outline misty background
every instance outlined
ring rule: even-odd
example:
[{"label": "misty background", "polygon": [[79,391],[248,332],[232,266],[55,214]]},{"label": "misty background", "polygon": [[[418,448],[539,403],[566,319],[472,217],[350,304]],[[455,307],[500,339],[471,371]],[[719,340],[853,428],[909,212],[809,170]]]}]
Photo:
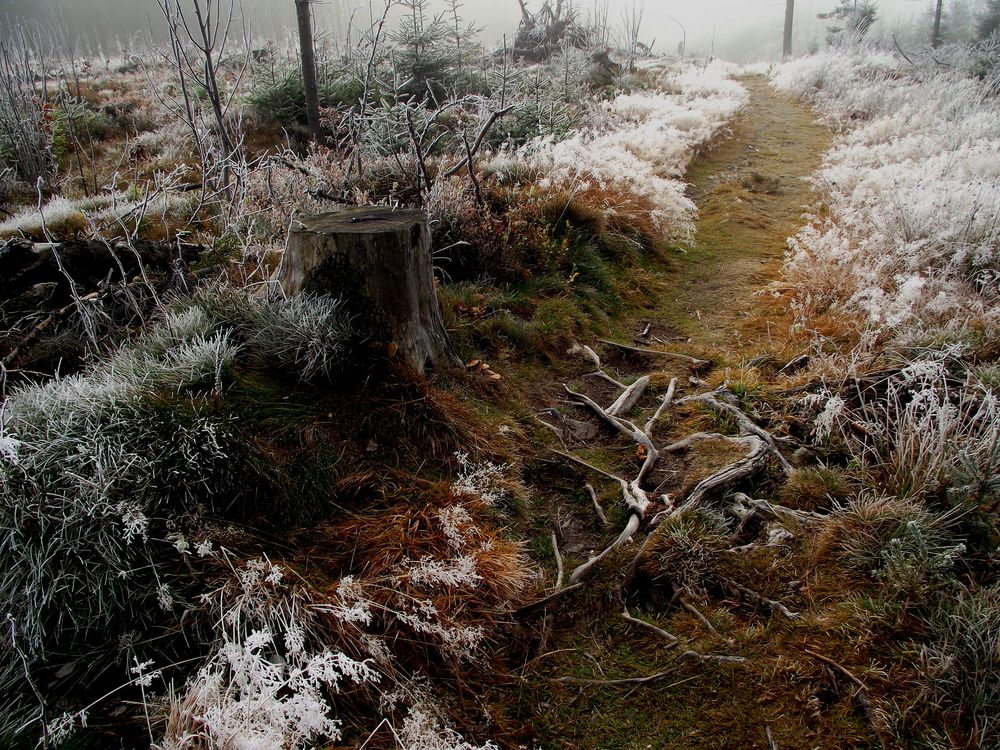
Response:
[{"label": "misty background", "polygon": [[[785,0],[652,0],[579,0],[574,4],[584,18],[606,8],[611,27],[622,27],[622,14],[634,4],[644,9],[642,39],[657,54],[675,54],[684,37],[688,54],[714,55],[736,62],[771,61],[780,59]],[[154,0],[0,0],[0,17],[50,22],[53,18],[79,40],[82,49],[114,51],[120,43],[152,29],[156,35],[163,18]],[[350,29],[368,28],[371,13],[380,13],[382,0],[317,0],[314,9],[318,31],[330,40],[343,41]],[[902,38],[918,38],[926,25],[929,35],[931,0],[880,0],[878,25],[872,30],[873,35],[896,35]],[[488,46],[515,32],[520,16],[517,0],[464,0],[462,11],[466,19],[483,28],[481,38]],[[285,39],[294,25],[294,0],[242,0],[247,16],[252,21],[254,37]],[[818,13],[830,11],[838,4],[836,0],[796,0],[794,47],[798,54],[823,45],[827,23],[817,18]],[[428,0],[432,12],[444,11],[445,0]],[[538,10],[543,0],[526,0],[529,10]]]}]

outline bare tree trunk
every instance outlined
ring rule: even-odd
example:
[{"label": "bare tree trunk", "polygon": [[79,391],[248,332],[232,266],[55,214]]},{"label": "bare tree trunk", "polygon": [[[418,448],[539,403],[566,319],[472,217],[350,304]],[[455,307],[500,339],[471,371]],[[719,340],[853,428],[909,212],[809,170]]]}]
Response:
[{"label": "bare tree trunk", "polygon": [[448,340],[436,295],[432,269],[431,240],[426,213],[419,210],[399,210],[369,206],[304,217],[293,224],[284,258],[278,273],[278,281],[285,294],[312,293],[329,294],[343,298],[348,310],[359,326],[386,345],[389,354],[407,363],[421,374],[428,366],[439,371],[462,366]]},{"label": "bare tree trunk", "polygon": [[310,0],[295,0],[300,46],[300,54],[303,77],[307,120],[310,136],[314,140],[319,141],[321,137],[318,88],[310,6]]},{"label": "bare tree trunk", "polygon": [[792,53],[792,38],[794,11],[794,0],[786,0],[783,39],[783,57],[790,57]]},{"label": "bare tree trunk", "polygon": [[936,0],[935,12],[934,16],[931,43],[932,48],[938,48],[941,43],[941,25],[943,6],[943,0]]}]

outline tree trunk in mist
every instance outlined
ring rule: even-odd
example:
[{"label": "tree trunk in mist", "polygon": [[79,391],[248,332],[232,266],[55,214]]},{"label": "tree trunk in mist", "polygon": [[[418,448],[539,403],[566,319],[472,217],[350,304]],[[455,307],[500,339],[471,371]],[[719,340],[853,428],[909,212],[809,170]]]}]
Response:
[{"label": "tree trunk in mist", "polygon": [[786,58],[790,57],[792,53],[792,37],[794,10],[794,0],[786,0],[783,39],[783,57]]},{"label": "tree trunk in mist", "polygon": [[342,297],[360,327],[386,343],[389,352],[422,373],[428,366],[441,372],[462,366],[448,341],[436,295],[432,270],[431,239],[426,213],[418,210],[394,210],[384,207],[359,207],[299,218],[292,227],[286,251],[278,275],[279,283],[286,294],[292,295],[304,292]]},{"label": "tree trunk in mist", "polygon": [[295,0],[296,13],[300,45],[300,54],[303,77],[307,120],[310,136],[314,140],[319,141],[321,136],[320,125],[318,88],[310,6],[310,0]]},{"label": "tree trunk in mist", "polygon": [[931,43],[932,48],[939,48],[941,41],[941,25],[943,6],[943,0],[936,0],[935,12],[934,16]]}]

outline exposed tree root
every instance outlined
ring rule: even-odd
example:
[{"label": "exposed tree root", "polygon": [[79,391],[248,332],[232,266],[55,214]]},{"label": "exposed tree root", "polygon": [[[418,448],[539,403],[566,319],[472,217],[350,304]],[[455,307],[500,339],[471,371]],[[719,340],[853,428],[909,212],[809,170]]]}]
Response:
[{"label": "exposed tree root", "polygon": [[547,604],[565,595],[582,587],[582,583],[572,585],[568,585],[548,595],[513,610],[514,616],[521,616]]},{"label": "exposed tree root", "polygon": [[678,597],[678,601],[683,608],[687,611],[706,629],[715,636],[721,639],[731,643],[731,640],[724,637],[701,612],[698,608],[685,597],[682,591]]},{"label": "exposed tree root", "polygon": [[562,586],[564,574],[564,564],[562,555],[559,549],[557,536],[554,530],[551,534],[551,541],[556,562],[557,568],[557,577],[555,585],[555,589],[560,589]]},{"label": "exposed tree root", "polygon": [[667,631],[653,624],[630,615],[626,606],[621,615],[623,619],[632,624],[645,629],[668,641],[668,648],[679,645],[679,639],[675,636]]},{"label": "exposed tree root", "polygon": [[570,576],[570,584],[578,583],[592,568],[598,564],[611,553],[629,541],[639,528],[641,519],[635,514],[630,514],[628,521],[622,531],[614,542],[597,555],[592,557],[586,562],[574,569]]},{"label": "exposed tree root", "polygon": [[676,403],[680,404],[698,402],[704,403],[714,411],[731,416],[736,422],[742,434],[755,436],[762,440],[778,461],[786,475],[790,475],[793,470],[792,466],[779,451],[775,440],[771,434],[759,426],[744,412],[735,405],[724,399],[726,395],[733,397],[729,390],[719,389],[717,390],[685,397]]},{"label": "exposed tree root", "polygon": [[644,393],[650,382],[650,376],[642,376],[624,390],[611,406],[608,407],[606,411],[609,416],[616,416],[626,414],[632,409]]},{"label": "exposed tree root", "polygon": [[645,424],[643,431],[646,435],[651,437],[653,428],[662,415],[672,404],[677,385],[677,377],[671,379],[668,389],[661,402],[654,414]]},{"label": "exposed tree root", "polygon": [[752,498],[743,493],[735,493],[731,496],[734,501],[736,507],[740,509],[737,515],[742,515],[744,518],[756,513],[769,520],[783,522],[789,519],[806,526],[819,523],[828,518],[825,514],[794,509],[765,500]]},{"label": "exposed tree root", "polygon": [[605,339],[596,339],[599,343],[624,351],[634,354],[670,358],[679,360],[684,362],[694,369],[702,369],[712,365],[711,361],[699,359],[685,354],[663,350],[640,348]]},{"label": "exposed tree root", "polygon": [[717,579],[735,593],[757,602],[767,605],[772,611],[780,614],[787,619],[792,621],[801,619],[801,615],[788,609],[788,608],[779,602],[768,598],[757,592],[731,579],[724,577],[720,577]]},{"label": "exposed tree root", "polygon": [[596,492],[590,483],[585,484],[585,489],[590,497],[597,515],[601,522],[605,526],[609,526],[610,524],[604,511],[600,504],[599,504]]}]

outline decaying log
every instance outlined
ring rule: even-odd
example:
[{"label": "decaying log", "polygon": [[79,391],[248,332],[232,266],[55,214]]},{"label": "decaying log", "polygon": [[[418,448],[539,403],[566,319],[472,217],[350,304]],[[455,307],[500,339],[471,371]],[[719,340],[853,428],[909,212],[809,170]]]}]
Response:
[{"label": "decaying log", "polygon": [[448,340],[435,291],[432,267],[431,239],[426,212],[416,210],[393,210],[387,207],[361,207],[299,218],[293,225],[276,279],[287,295],[303,293],[328,294],[342,298],[359,326],[387,343],[389,351],[421,373],[429,366],[436,370],[458,369],[461,365]]},{"label": "decaying log", "polygon": [[131,243],[120,241],[69,240],[64,242],[50,242],[38,243],[23,239],[12,239],[0,244],[0,300],[14,300],[40,284],[56,284],[48,302],[59,308],[71,299],[71,278],[81,295],[94,291],[102,284],[127,281],[144,270],[157,271],[169,271],[176,259],[180,258],[187,262],[197,260],[205,251],[205,247],[197,245],[136,240]]}]

